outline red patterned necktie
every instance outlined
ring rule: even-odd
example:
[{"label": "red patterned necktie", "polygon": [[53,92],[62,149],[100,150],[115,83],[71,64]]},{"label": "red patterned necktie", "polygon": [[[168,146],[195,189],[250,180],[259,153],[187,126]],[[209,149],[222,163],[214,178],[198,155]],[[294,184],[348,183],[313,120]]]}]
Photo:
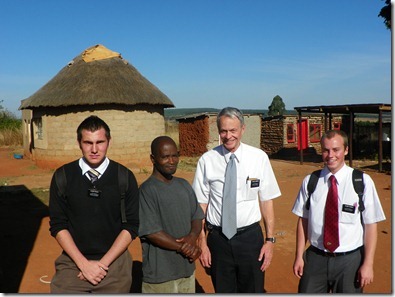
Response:
[{"label": "red patterned necktie", "polygon": [[336,182],[336,178],[333,174],[329,179],[331,185],[328,192],[325,209],[324,234],[324,244],[325,248],[332,252],[336,250],[339,245],[339,239],[338,224],[339,220],[338,207],[338,191]]}]

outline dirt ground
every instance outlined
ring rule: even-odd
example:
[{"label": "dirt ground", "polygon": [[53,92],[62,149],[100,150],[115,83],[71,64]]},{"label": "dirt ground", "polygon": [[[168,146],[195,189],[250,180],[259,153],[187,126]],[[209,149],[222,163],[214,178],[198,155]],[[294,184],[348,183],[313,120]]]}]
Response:
[{"label": "dirt ground", "polygon": [[[31,160],[13,158],[14,149],[8,148],[0,148],[0,235],[1,241],[0,284],[1,292],[16,293],[49,293],[49,283],[54,273],[54,260],[60,254],[61,250],[54,238],[50,237],[48,211],[47,206],[40,202],[34,194],[34,189],[40,188],[47,192],[53,171],[37,168]],[[275,232],[277,239],[272,263],[266,273],[265,288],[268,293],[293,293],[297,292],[298,279],[292,274],[292,268],[295,249],[295,238],[296,216],[291,213],[291,209],[302,180],[306,174],[321,167],[321,163],[305,163],[301,165],[297,162],[274,160],[270,160],[282,192],[282,196],[275,200],[275,211],[276,221]],[[382,173],[360,166],[373,178],[385,212],[387,220],[378,224],[378,242],[374,266],[375,270],[374,282],[365,289],[365,293],[392,293],[392,253],[391,246],[392,236],[391,177],[390,173]],[[133,275],[134,279],[132,291],[139,292],[141,285],[141,247],[138,239],[132,243],[129,249],[134,261]],[[210,278],[197,260],[197,270],[196,275],[198,292],[214,293]],[[194,172],[178,171],[176,175],[184,178],[191,182],[193,178]],[[147,178],[149,174],[134,172],[139,184]],[[19,196],[8,194],[19,191],[30,194],[18,202]]]}]

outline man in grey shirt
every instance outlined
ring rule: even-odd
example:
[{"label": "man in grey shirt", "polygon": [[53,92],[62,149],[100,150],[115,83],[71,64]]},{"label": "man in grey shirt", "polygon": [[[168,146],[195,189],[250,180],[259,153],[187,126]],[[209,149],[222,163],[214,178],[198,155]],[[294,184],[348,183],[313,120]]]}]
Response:
[{"label": "man in grey shirt", "polygon": [[153,174],[140,186],[140,220],[139,235],[142,243],[143,257],[142,267],[143,271],[142,293],[195,293],[195,260],[199,257],[201,252],[197,244],[197,239],[201,231],[204,214],[189,183],[184,179],[172,176],[176,171],[179,160],[177,147],[172,138],[165,136],[160,136],[153,140],[151,147],[151,160],[153,164]]}]

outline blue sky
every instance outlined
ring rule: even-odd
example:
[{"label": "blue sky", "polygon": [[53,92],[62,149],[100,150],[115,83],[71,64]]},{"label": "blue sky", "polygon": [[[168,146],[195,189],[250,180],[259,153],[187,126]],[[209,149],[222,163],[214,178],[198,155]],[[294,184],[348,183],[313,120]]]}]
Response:
[{"label": "blue sky", "polygon": [[0,18],[0,100],[5,108],[19,116],[20,101],[32,95],[60,71],[71,60],[93,45],[101,44],[114,51],[118,52],[173,101],[177,108],[206,107],[218,108],[233,106],[245,109],[267,109],[274,97],[280,94],[288,110],[298,106],[371,103],[391,103],[391,32],[384,27],[383,19],[377,16],[386,2],[379,0],[334,0],[330,1],[310,0],[199,0],[115,0],[111,1],[75,0],[2,0]]}]

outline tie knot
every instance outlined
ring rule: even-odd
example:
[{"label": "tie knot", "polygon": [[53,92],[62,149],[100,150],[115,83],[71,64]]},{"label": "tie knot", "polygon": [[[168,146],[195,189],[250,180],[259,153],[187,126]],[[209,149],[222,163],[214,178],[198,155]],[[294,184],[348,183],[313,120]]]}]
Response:
[{"label": "tie knot", "polygon": [[331,175],[329,179],[331,183],[332,184],[336,183],[336,177],[333,175]]},{"label": "tie knot", "polygon": [[91,169],[88,171],[87,172],[90,177],[92,182],[96,181],[98,178],[100,174],[97,170],[93,169]]},{"label": "tie knot", "polygon": [[236,157],[235,154],[232,153],[229,159],[231,161]]}]

